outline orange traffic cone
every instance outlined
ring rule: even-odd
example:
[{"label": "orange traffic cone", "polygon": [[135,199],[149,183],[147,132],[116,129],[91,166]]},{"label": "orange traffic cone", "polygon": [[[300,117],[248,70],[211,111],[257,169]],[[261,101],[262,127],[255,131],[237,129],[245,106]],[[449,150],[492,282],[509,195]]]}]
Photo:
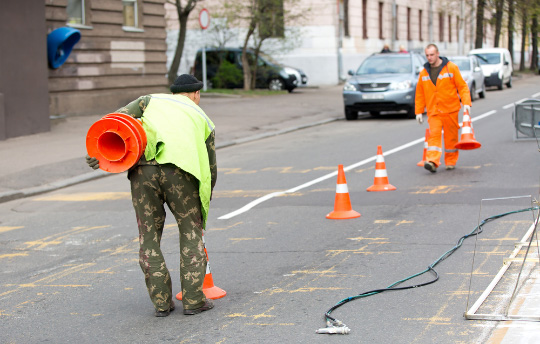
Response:
[{"label": "orange traffic cone", "polygon": [[455,148],[462,150],[471,150],[476,149],[481,147],[481,144],[475,139],[470,116],[468,112],[464,112],[463,117],[463,125],[461,135],[461,140],[456,144]]},{"label": "orange traffic cone", "polygon": [[338,165],[338,172],[336,190],[334,210],[330,213],[326,215],[326,218],[331,219],[347,219],[356,218],[361,216],[361,214],[353,210],[352,209],[348,189],[346,182],[345,174],[343,170],[343,165]]},{"label": "orange traffic cone", "polygon": [[389,183],[383,155],[382,151],[382,147],[379,145],[377,149],[376,169],[375,174],[374,183],[371,187],[367,188],[367,191],[389,191],[396,190],[396,187],[390,184]]},{"label": "orange traffic cone", "polygon": [[[204,234],[203,237],[203,241],[204,249],[207,260],[206,274],[203,283],[203,292],[207,299],[217,299],[222,298],[226,295],[226,291],[214,285],[214,284],[209,264],[208,256],[206,247],[204,239]],[[182,300],[182,291],[176,295],[177,300]]]},{"label": "orange traffic cone", "polygon": [[426,161],[426,157],[428,145],[429,131],[429,129],[426,129],[425,134],[425,139],[424,144],[423,155],[422,160],[417,163],[417,166],[423,167]]}]

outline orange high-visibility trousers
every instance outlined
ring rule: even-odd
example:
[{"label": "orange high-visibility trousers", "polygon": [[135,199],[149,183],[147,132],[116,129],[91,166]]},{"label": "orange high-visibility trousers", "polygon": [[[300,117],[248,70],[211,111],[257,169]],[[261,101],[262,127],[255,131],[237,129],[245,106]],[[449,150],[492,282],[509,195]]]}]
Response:
[{"label": "orange high-visibility trousers", "polygon": [[444,160],[446,166],[455,166],[458,160],[459,152],[455,147],[455,146],[459,140],[458,134],[459,128],[458,117],[459,111],[451,113],[443,114],[428,114],[428,119],[430,134],[428,140],[428,146],[426,154],[426,160],[434,163],[438,167],[440,164],[440,160],[442,153],[442,132],[444,129],[444,145],[445,149]]}]

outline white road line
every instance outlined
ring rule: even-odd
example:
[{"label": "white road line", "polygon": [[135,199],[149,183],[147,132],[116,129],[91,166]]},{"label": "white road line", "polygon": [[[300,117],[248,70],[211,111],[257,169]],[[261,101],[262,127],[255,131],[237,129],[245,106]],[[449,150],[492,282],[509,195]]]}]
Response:
[{"label": "white road line", "polygon": [[536,98],[536,97],[540,96],[540,92],[536,93],[531,96],[532,98]]},{"label": "white road line", "polygon": [[[516,104],[519,104],[523,102],[529,98],[524,98],[522,99],[521,99],[513,103],[508,104],[504,106],[503,105],[503,109],[507,109],[512,107]],[[533,97],[536,95],[531,96]]]},{"label": "white road line", "polygon": [[[217,218],[219,219],[229,219],[248,211],[257,205],[276,197],[289,193],[293,193],[326,180],[337,175],[337,171],[333,172],[293,188],[283,191],[274,192],[259,198],[249,203],[243,207],[237,210]],[[424,143],[425,137],[421,137],[421,138],[414,140],[402,145],[385,152],[383,155],[386,156],[393,154],[420,143]],[[344,167],[344,171],[348,171],[376,160],[377,156],[375,155],[371,157],[351,165]],[[496,110],[493,110],[472,118],[473,122],[490,116],[496,113]]]}]

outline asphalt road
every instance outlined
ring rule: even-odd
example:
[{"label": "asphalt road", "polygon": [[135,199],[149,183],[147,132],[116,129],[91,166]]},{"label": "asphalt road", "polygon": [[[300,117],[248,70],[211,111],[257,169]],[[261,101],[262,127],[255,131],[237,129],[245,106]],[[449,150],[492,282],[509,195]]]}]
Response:
[{"label": "asphalt road", "polygon": [[[155,318],[138,264],[137,232],[126,175],[116,175],[38,196],[0,204],[0,213],[4,228],[0,234],[1,260],[0,307],[2,343],[155,343],[160,342],[183,343],[467,343],[487,341],[494,323],[464,320],[472,268],[471,302],[475,301],[501,266],[502,262],[531,224],[531,212],[514,214],[487,225],[477,242],[469,238],[460,250],[436,267],[441,280],[426,287],[384,293],[348,303],[332,313],[352,330],[347,336],[315,334],[315,330],[325,326],[322,314],[338,301],[369,290],[382,288],[423,270],[458,242],[460,237],[473,231],[479,218],[530,207],[531,197],[485,201],[480,209],[481,199],[539,194],[539,153],[536,141],[514,142],[510,103],[540,93],[536,79],[515,80],[513,89],[487,91],[486,99],[473,103],[472,117],[489,114],[473,123],[477,140],[482,143],[482,149],[461,152],[457,170],[430,173],[415,165],[422,158],[422,140],[426,126],[396,115],[374,118],[366,115],[355,121],[340,121],[218,150],[219,175],[205,237],[214,283],[228,293],[211,311],[189,317],[176,310],[168,318]],[[336,183],[335,170],[343,163],[353,209],[363,214],[359,219],[329,220],[324,217],[333,209]],[[178,264],[178,237],[173,218],[169,213],[162,243],[176,292],[180,291]],[[365,191],[373,182],[377,146],[382,145],[390,183],[397,187],[397,191],[373,193]],[[432,276],[423,275],[413,280],[414,284],[428,281]],[[497,299],[505,299],[504,290]]]}]

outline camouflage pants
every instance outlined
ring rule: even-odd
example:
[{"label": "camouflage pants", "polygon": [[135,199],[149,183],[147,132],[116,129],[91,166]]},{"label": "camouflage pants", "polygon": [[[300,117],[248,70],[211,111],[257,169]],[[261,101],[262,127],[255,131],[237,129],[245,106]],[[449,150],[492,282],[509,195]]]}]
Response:
[{"label": "camouflage pants", "polygon": [[182,302],[185,309],[195,309],[203,306],[206,300],[202,290],[206,269],[207,262],[202,237],[202,219],[199,195],[199,181],[190,174],[170,164],[164,165],[144,165],[135,167],[129,174],[131,185],[132,199],[137,218],[140,246],[139,261],[150,297],[156,309],[160,311],[167,310],[173,297],[171,279],[160,246],[166,215],[164,205],[166,203],[176,219],[180,234],[180,275],[183,298]]}]

